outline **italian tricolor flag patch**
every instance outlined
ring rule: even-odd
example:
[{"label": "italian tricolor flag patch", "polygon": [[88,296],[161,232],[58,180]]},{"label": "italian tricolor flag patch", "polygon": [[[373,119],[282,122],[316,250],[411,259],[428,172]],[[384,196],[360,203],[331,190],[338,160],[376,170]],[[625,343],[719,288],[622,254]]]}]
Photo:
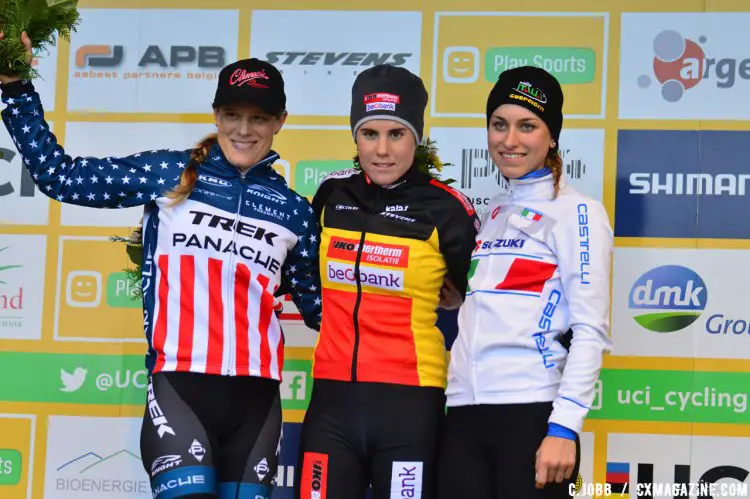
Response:
[{"label": "italian tricolor flag patch", "polygon": [[535,211],[528,208],[524,208],[521,212],[521,216],[525,218],[530,220],[537,221],[543,218],[543,215],[540,213]]}]

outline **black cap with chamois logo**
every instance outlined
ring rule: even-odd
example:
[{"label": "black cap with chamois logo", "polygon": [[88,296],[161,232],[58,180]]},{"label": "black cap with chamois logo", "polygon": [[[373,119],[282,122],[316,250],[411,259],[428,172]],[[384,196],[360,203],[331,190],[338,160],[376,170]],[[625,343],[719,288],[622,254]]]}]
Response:
[{"label": "black cap with chamois logo", "polygon": [[239,103],[249,103],[254,104],[271,115],[278,116],[286,109],[286,97],[284,89],[284,82],[281,74],[271,63],[254,58],[237,61],[224,67],[220,72],[213,107],[217,108],[228,104]]}]

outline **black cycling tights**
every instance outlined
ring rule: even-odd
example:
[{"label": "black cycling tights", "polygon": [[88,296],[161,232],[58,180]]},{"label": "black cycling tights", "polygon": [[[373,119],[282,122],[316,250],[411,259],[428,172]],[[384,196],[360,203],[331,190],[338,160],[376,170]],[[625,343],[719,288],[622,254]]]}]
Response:
[{"label": "black cycling tights", "polygon": [[467,498],[476,499],[557,499],[570,498],[569,484],[575,481],[580,466],[580,442],[576,439],[576,464],[571,479],[560,484],[548,484],[542,489],[535,489],[535,472],[536,452],[546,434],[552,403],[528,403],[528,404],[482,405],[450,407],[446,417],[444,438],[441,445],[441,454],[438,470],[439,499]]},{"label": "black cycling tights", "polygon": [[442,388],[407,386],[377,383],[355,383],[327,380],[315,380],[310,404],[303,423],[298,468],[295,483],[295,498],[300,499],[363,499],[372,484],[372,499],[408,498],[433,499],[436,461],[440,427],[444,416],[445,395]]},{"label": "black cycling tights", "polygon": [[155,373],[149,381],[147,403],[141,431],[141,451],[144,468],[149,475],[154,499],[188,498],[193,499],[269,499],[278,466],[278,454],[281,442],[282,420],[278,381],[253,377],[231,377],[190,373]]}]

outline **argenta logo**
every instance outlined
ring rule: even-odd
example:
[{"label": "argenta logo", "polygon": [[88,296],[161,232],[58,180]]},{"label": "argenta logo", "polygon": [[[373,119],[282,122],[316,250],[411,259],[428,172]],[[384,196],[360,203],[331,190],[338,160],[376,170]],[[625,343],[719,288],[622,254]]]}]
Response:
[{"label": "argenta logo", "polygon": [[[678,102],[687,90],[693,88],[703,80],[714,81],[717,88],[732,88],[738,79],[750,79],[750,72],[748,66],[750,59],[738,60],[734,58],[707,58],[703,49],[708,39],[704,36],[698,36],[697,42],[685,37],[675,30],[666,30],[661,32],[654,38],[653,45],[654,56],[653,61],[653,75],[661,85],[661,94],[664,100],[671,102]],[[651,75],[640,75],[637,81],[639,88],[648,88],[652,83]]]},{"label": "argenta logo", "polygon": [[653,269],[643,274],[634,284],[630,291],[629,306],[631,310],[645,312],[640,315],[633,316],[636,322],[646,329],[656,332],[673,332],[686,328],[697,320],[706,306],[707,300],[707,288],[702,278],[691,269],[676,265],[665,265]]},{"label": "argenta logo", "polygon": [[116,67],[122,62],[123,56],[123,46],[117,45],[112,46],[108,45],[85,45],[77,49],[75,63],[78,68],[89,67]]}]

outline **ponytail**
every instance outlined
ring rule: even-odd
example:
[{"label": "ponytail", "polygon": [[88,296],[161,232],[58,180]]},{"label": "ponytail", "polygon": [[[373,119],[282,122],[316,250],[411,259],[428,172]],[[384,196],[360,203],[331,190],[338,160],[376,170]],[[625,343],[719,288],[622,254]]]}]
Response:
[{"label": "ponytail", "polygon": [[554,150],[550,149],[547,158],[546,165],[551,169],[553,174],[554,189],[553,200],[557,197],[559,190],[559,186],[560,182],[563,172],[563,162],[558,150]]},{"label": "ponytail", "polygon": [[207,136],[200,142],[196,146],[192,151],[190,159],[187,165],[181,174],[179,185],[165,195],[172,200],[171,206],[173,207],[180,203],[189,197],[194,187],[198,177],[198,166],[203,163],[207,156],[211,147],[217,143],[217,135],[214,133]]}]

